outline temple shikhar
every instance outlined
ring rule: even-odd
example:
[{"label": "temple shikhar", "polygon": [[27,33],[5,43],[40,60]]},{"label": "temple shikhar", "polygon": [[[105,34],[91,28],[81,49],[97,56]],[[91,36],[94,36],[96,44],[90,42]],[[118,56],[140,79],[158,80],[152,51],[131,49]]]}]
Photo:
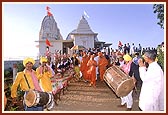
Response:
[{"label": "temple shikhar", "polygon": [[[39,42],[39,56],[44,56],[46,52],[46,47],[52,53],[54,54],[56,51],[60,50],[62,54],[65,53],[70,53],[70,49],[74,46],[79,45],[79,46],[83,46],[88,49],[89,48],[99,48],[108,47],[113,44],[110,43],[108,44],[103,41],[99,41],[97,37],[98,33],[93,32],[89,25],[87,20],[86,19],[85,15],[82,15],[80,19],[76,29],[72,30],[73,31],[69,33],[65,39],[63,39],[62,35],[61,35],[59,27],[58,27],[53,15],[49,10],[47,10],[47,14],[42,21],[41,26],[41,28],[39,34],[39,41],[35,41],[38,42]],[[46,44],[46,42],[50,42],[50,44]],[[51,44],[53,46],[47,46]]]}]

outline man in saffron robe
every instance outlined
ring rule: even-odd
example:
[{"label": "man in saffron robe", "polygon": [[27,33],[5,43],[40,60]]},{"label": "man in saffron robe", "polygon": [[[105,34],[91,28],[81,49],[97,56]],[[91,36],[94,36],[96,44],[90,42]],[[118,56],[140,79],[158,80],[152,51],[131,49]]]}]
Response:
[{"label": "man in saffron robe", "polygon": [[94,59],[95,55],[93,55],[95,54],[91,55],[91,57],[87,64],[88,68],[88,71],[87,72],[90,79],[90,87],[92,84],[95,88],[96,86],[96,69],[97,63]]},{"label": "man in saffron robe", "polygon": [[98,52],[99,59],[98,60],[98,65],[100,77],[100,80],[103,81],[104,77],[103,79],[103,74],[104,74],[106,70],[106,66],[108,65],[108,62],[104,55],[103,56],[102,52]]},{"label": "man in saffron robe", "polygon": [[82,72],[82,76],[85,82],[86,81],[88,80],[87,72],[88,68],[87,64],[89,60],[88,61],[88,57],[86,53],[84,51],[81,63],[80,70]]}]

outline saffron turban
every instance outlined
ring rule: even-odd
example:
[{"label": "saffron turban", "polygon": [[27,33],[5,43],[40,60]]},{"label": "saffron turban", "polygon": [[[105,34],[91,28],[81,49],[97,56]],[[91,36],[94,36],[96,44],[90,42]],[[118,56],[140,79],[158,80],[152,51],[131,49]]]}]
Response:
[{"label": "saffron turban", "polygon": [[47,58],[43,57],[40,58],[40,63],[47,62]]},{"label": "saffron turban", "polygon": [[28,62],[30,62],[34,65],[35,64],[35,60],[32,58],[28,58],[30,57],[26,58],[23,60],[23,62],[24,68]]},{"label": "saffron turban", "polygon": [[133,58],[129,55],[127,54],[123,56],[124,60],[127,61],[131,61],[132,59]]}]

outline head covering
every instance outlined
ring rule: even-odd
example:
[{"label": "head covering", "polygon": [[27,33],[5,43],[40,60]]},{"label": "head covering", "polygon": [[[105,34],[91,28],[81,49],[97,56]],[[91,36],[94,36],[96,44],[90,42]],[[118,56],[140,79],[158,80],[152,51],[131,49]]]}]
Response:
[{"label": "head covering", "polygon": [[124,60],[127,61],[131,61],[132,59],[133,58],[129,55],[127,54],[123,56]]},{"label": "head covering", "polygon": [[43,57],[40,58],[40,63],[47,62],[47,58]]},{"label": "head covering", "polygon": [[30,62],[34,65],[35,64],[35,60],[32,58],[28,58],[30,57],[26,58],[23,60],[23,62],[24,68],[28,62]]}]

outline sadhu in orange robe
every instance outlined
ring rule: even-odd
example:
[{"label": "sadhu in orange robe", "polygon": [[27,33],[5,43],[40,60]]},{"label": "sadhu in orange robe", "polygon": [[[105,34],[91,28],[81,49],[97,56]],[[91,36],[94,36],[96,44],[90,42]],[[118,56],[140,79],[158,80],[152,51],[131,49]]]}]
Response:
[{"label": "sadhu in orange robe", "polygon": [[97,63],[94,59],[94,55],[91,55],[91,57],[87,64],[88,68],[88,69],[87,73],[90,79],[90,85],[96,86],[96,69]]},{"label": "sadhu in orange robe", "polygon": [[103,52],[98,52],[99,59],[98,60],[98,65],[100,77],[100,80],[103,81],[104,77],[103,79],[103,74],[104,74],[106,70],[106,66],[108,65],[108,61],[107,60],[102,53]]},{"label": "sadhu in orange robe", "polygon": [[88,77],[87,72],[88,68],[87,64],[89,59],[88,58],[87,54],[85,53],[84,52],[82,59],[80,69],[81,72],[84,80],[89,80]]}]

